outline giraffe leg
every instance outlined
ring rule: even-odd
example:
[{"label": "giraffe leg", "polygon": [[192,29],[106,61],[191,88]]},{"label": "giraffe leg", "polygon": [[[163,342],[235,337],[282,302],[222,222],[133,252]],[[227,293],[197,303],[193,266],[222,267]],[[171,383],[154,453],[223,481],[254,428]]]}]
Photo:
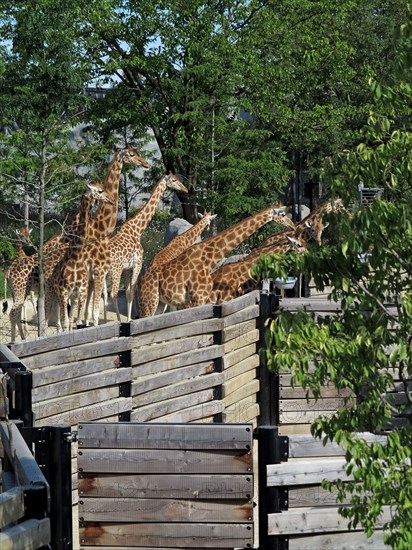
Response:
[{"label": "giraffe leg", "polygon": [[157,272],[150,273],[150,277],[144,277],[138,290],[137,297],[140,318],[147,317],[155,315],[159,302],[159,280]]},{"label": "giraffe leg", "polygon": [[107,280],[107,278],[105,278],[103,288],[102,294],[103,300],[103,304],[104,322],[107,323],[107,319],[108,299]]},{"label": "giraffe leg", "polygon": [[11,340],[13,343],[16,339],[16,327],[18,328],[21,339],[25,339],[25,335],[23,329],[21,321],[22,313],[22,308],[23,304],[19,302],[15,302],[12,307],[9,315],[11,326]]},{"label": "giraffe leg", "polygon": [[[112,266],[112,272],[111,270],[112,278],[112,283],[110,293],[111,299],[113,303],[116,313],[117,319],[120,323],[121,319],[118,303],[118,293],[120,285],[121,273],[122,275],[121,269],[117,266]],[[125,271],[123,275],[124,275],[124,280],[127,281],[128,275],[128,271]]]},{"label": "giraffe leg", "polygon": [[87,327],[89,324],[89,320],[92,315],[91,314],[90,309],[90,305],[93,304],[94,296],[94,282],[93,278],[89,278],[88,283],[84,313],[80,316],[80,312],[79,315],[79,319],[85,320],[84,321],[84,323]]},{"label": "giraffe leg", "polygon": [[127,321],[130,321],[132,317],[132,307],[137,285],[138,278],[142,267],[142,256],[139,256],[138,259],[133,267],[128,287],[126,289],[127,313]]},{"label": "giraffe leg", "polygon": [[102,273],[95,273],[94,278],[94,284],[93,307],[93,318],[92,322],[95,327],[99,324],[100,302],[103,290],[105,275],[106,277],[106,272]]}]

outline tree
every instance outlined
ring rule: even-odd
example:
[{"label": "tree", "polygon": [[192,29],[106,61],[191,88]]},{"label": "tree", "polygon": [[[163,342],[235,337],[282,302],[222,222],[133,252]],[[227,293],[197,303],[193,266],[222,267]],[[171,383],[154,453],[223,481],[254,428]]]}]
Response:
[{"label": "tree", "polygon": [[[3,10],[0,22],[4,45],[1,51],[1,87],[0,100],[2,111],[1,126],[10,128],[14,126],[16,130],[2,137],[2,178],[5,187],[15,190],[22,186],[25,200],[30,200],[31,207],[38,211],[39,235],[39,334],[44,332],[44,297],[43,254],[46,200],[64,195],[67,200],[66,184],[73,181],[73,160],[76,153],[69,144],[69,130],[79,119],[80,113],[85,109],[86,97],[82,92],[85,83],[90,77],[89,67],[82,54],[82,48],[74,33],[76,19],[78,15],[79,3],[68,1],[56,3],[50,0],[30,0],[23,3],[5,1],[1,3]],[[71,188],[71,196],[79,189]]]},{"label": "tree", "polygon": [[[357,398],[356,403],[350,401],[329,418],[320,417],[312,425],[313,435],[326,441],[335,440],[346,448],[347,472],[353,474],[354,480],[347,483],[336,482],[340,500],[347,494],[351,495],[351,506],[341,511],[353,527],[359,523],[370,536],[384,505],[391,507],[392,517],[386,524],[385,542],[397,550],[406,550],[412,547],[412,475],[411,460],[412,438],[412,396],[410,382],[412,371],[412,268],[410,260],[412,251],[412,209],[410,199],[410,186],[412,167],[411,53],[412,16],[401,25],[396,47],[397,69],[385,86],[372,80],[371,87],[376,103],[361,134],[358,146],[330,159],[330,166],[323,176],[335,192],[339,192],[350,210],[339,215],[329,215],[332,239],[322,246],[314,245],[305,257],[270,256],[261,259],[255,273],[260,276],[284,277],[291,272],[304,272],[314,279],[318,291],[331,286],[330,298],[341,302],[341,315],[317,319],[304,310],[296,314],[280,311],[269,327],[266,354],[269,369],[287,369],[292,371],[294,382],[313,392],[316,399],[322,396],[322,386],[328,383],[339,389],[350,389]],[[357,204],[358,186],[362,182],[370,186],[384,188],[383,195],[366,208]],[[386,442],[369,444],[358,434],[367,431],[388,433]],[[387,390],[394,389],[393,373],[399,374],[402,402],[393,399]],[[309,374],[309,364],[312,360],[316,370]]]}]

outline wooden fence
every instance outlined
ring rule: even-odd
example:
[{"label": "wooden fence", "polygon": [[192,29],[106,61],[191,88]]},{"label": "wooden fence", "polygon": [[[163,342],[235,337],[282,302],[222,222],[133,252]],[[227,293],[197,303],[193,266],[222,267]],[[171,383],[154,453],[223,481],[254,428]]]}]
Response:
[{"label": "wooden fence", "polygon": [[[324,490],[321,486],[322,480],[351,479],[346,475],[345,466],[344,449],[334,443],[323,446],[322,442],[309,435],[295,435],[285,436],[277,435],[277,428],[265,427],[258,429],[259,446],[262,445],[262,451],[259,457],[259,466],[260,548],[267,550],[283,548],[290,550],[311,550],[315,548],[321,548],[337,550],[359,549],[382,550],[388,548],[383,541],[383,531],[378,529],[390,518],[390,511],[386,508],[372,537],[367,538],[360,527],[348,530],[348,521],[338,513],[337,494]],[[368,441],[382,440],[385,438],[369,434],[361,434]]]},{"label": "wooden fence", "polygon": [[97,546],[131,548],[160,548],[164,550],[171,548],[253,548],[253,492],[252,425],[227,425],[151,423],[80,423],[79,428],[79,492],[80,546],[85,549]]},{"label": "wooden fence", "polygon": [[259,292],[254,292],[220,306],[209,305],[125,323],[111,323],[45,338],[22,341],[10,346],[13,353],[33,372],[33,408],[37,426],[63,423],[75,426],[80,422],[95,420],[131,420],[136,421],[189,422],[196,421],[251,422],[256,426],[259,409],[256,396],[259,390],[257,371],[259,360],[257,345],[259,338]]},{"label": "wooden fence", "polygon": [[1,440],[4,454],[3,458],[2,479],[2,491],[0,495],[0,549],[5,550],[20,548],[29,548],[34,550],[48,545],[51,541],[50,506],[49,486],[34,458],[15,424],[4,422],[0,422],[0,428]]}]

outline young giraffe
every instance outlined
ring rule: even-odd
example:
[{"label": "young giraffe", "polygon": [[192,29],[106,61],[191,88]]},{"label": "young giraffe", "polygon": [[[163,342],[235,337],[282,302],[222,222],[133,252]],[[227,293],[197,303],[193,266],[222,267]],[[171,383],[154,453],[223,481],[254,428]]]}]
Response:
[{"label": "young giraffe", "polygon": [[182,184],[177,176],[173,174],[165,175],[158,180],[147,202],[139,211],[130,218],[124,222],[120,229],[109,241],[110,258],[110,262],[109,274],[111,274],[112,283],[110,292],[111,298],[114,304],[118,320],[121,321],[117,298],[121,277],[123,272],[126,291],[127,311],[127,320],[131,320],[133,298],[135,293],[138,277],[142,268],[143,258],[143,248],[140,241],[142,234],[152,218],[164,192],[168,188],[182,192],[187,193],[186,187]]},{"label": "young giraffe", "polygon": [[111,197],[111,202],[100,202],[88,228],[90,239],[76,250],[76,262],[73,266],[73,274],[77,269],[82,270],[83,265],[88,266],[89,280],[86,308],[86,315],[83,322],[88,325],[88,307],[92,295],[92,324],[98,325],[99,317],[100,302],[107,273],[110,267],[110,261],[109,239],[116,226],[118,209],[119,187],[119,182],[122,169],[125,163],[149,168],[150,164],[142,157],[131,146],[127,145],[116,152],[109,165],[103,187],[106,194]]},{"label": "young giraffe", "polygon": [[141,316],[149,316],[155,313],[159,300],[168,305],[189,307],[207,303],[213,287],[211,271],[222,258],[239,244],[264,225],[272,221],[283,226],[295,227],[293,223],[286,215],[285,207],[272,206],[262,210],[230,227],[214,236],[193,245],[173,260],[160,267],[159,274],[159,283],[153,296],[143,296]]},{"label": "young giraffe", "polygon": [[[82,248],[84,244],[89,242],[90,236],[89,230],[91,209],[95,202],[113,203],[112,197],[105,192],[101,184],[95,183],[93,184],[87,184],[87,188],[82,197],[79,215],[79,221],[76,234],[71,237],[66,252],[63,257],[54,268],[52,273],[48,279],[53,284],[54,290],[59,306],[59,314],[58,329],[69,330],[72,326],[76,308],[78,306],[78,317],[82,315],[84,307],[87,291],[89,275],[87,264],[79,264],[78,253]],[[70,297],[72,297],[70,311],[70,315],[68,314],[67,307]]]},{"label": "young giraffe", "polygon": [[206,212],[198,222],[181,234],[172,239],[165,248],[156,254],[142,278],[138,289],[137,296],[139,311],[144,307],[157,308],[157,304],[151,302],[156,296],[156,289],[158,286],[159,268],[178,256],[187,249],[194,244],[203,231],[209,228],[212,220],[216,218],[216,215],[212,215],[210,212]]},{"label": "young giraffe", "polygon": [[302,238],[296,235],[292,229],[286,229],[283,231],[269,237],[258,247],[242,259],[236,262],[224,265],[217,270],[212,275],[213,285],[213,289],[210,296],[210,303],[220,303],[231,300],[236,297],[240,296],[257,288],[257,283],[251,279],[250,273],[250,269],[258,260],[261,254],[280,253],[294,252],[300,254],[304,252],[307,248],[306,241]]}]

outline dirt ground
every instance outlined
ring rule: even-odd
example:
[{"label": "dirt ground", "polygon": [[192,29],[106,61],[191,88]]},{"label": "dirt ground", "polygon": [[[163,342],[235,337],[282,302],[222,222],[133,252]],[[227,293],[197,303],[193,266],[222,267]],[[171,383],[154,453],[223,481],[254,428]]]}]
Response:
[{"label": "dirt ground", "polygon": [[[6,344],[10,342],[11,338],[11,330],[9,317],[9,313],[13,303],[13,301],[10,297],[8,300],[8,309],[6,313],[0,312],[0,344]],[[25,305],[24,319],[26,320],[26,325],[28,334],[28,338],[37,338],[37,320],[33,306],[29,298],[27,299]],[[121,321],[126,321],[127,317],[126,316],[127,309],[124,291],[120,291],[118,297],[119,308],[121,316]],[[116,321],[117,319],[113,304],[109,298],[107,317],[108,321]],[[103,323],[103,302],[101,302],[100,313],[100,324]],[[55,327],[52,326],[48,328],[48,334],[53,334],[57,332]],[[21,339],[18,333],[15,341],[20,341]]]}]

